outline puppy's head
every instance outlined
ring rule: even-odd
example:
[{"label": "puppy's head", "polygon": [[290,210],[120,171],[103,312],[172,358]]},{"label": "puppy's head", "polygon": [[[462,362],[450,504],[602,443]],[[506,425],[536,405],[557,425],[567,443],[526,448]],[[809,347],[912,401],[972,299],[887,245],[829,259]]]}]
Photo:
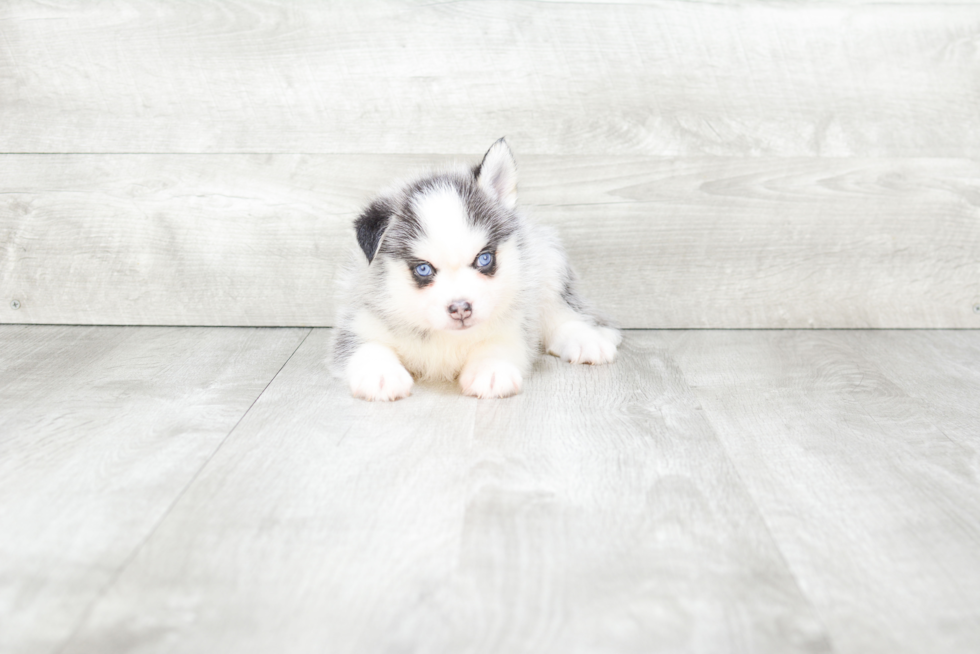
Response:
[{"label": "puppy's head", "polygon": [[516,212],[516,168],[510,150],[501,138],[487,152],[481,164],[474,169],[434,175],[414,182],[398,192],[375,200],[355,222],[359,244],[380,282],[379,296],[371,302],[386,314],[421,331],[463,332],[484,323],[508,305],[513,297],[520,271],[516,233],[521,222]]}]

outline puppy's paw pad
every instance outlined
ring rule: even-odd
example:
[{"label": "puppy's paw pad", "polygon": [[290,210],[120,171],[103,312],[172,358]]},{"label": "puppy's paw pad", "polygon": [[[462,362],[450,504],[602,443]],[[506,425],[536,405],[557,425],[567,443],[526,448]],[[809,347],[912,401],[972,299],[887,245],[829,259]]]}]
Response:
[{"label": "puppy's paw pad", "polygon": [[548,345],[548,353],[574,364],[603,364],[612,362],[615,358],[618,344],[621,340],[621,334],[616,330],[605,327],[599,327],[576,321],[570,321],[559,327],[552,342]]},{"label": "puppy's paw pad", "polygon": [[467,365],[460,375],[459,381],[463,394],[483,399],[508,397],[520,393],[523,381],[521,371],[508,361],[490,359],[477,362]]}]

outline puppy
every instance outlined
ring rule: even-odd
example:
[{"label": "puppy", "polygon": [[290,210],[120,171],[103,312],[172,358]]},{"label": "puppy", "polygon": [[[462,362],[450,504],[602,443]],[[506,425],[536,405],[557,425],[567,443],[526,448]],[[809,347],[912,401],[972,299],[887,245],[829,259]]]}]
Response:
[{"label": "puppy", "polygon": [[353,396],[367,400],[391,401],[409,396],[415,380],[456,380],[464,394],[481,398],[500,398],[518,394],[534,360],[542,349],[571,363],[605,364],[614,360],[621,334],[587,306],[575,291],[575,278],[554,232],[528,222],[517,209],[517,170],[509,147],[502,138],[493,144],[477,167],[450,170],[421,178],[375,199],[354,222],[360,250],[342,281],[343,292],[334,345],[334,370],[346,378]]}]

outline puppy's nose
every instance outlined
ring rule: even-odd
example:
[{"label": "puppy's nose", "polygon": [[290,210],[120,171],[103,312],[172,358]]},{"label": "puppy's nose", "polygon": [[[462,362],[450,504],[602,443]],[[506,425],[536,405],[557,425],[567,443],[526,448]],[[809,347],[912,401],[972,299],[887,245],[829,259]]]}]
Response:
[{"label": "puppy's nose", "polygon": [[464,320],[472,315],[472,306],[468,301],[462,300],[454,300],[447,308],[448,311],[451,317],[457,320]]}]

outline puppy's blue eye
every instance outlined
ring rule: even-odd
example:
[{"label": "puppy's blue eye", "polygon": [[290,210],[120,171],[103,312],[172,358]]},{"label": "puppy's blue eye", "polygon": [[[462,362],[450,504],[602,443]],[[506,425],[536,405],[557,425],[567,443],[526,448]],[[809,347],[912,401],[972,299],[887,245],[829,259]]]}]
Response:
[{"label": "puppy's blue eye", "polygon": [[490,253],[483,253],[478,256],[476,262],[477,266],[482,267],[487,267],[492,263],[493,259],[493,255]]},{"label": "puppy's blue eye", "polygon": [[432,266],[426,263],[422,263],[417,265],[414,270],[417,275],[421,277],[427,277],[433,275],[433,271]]}]

